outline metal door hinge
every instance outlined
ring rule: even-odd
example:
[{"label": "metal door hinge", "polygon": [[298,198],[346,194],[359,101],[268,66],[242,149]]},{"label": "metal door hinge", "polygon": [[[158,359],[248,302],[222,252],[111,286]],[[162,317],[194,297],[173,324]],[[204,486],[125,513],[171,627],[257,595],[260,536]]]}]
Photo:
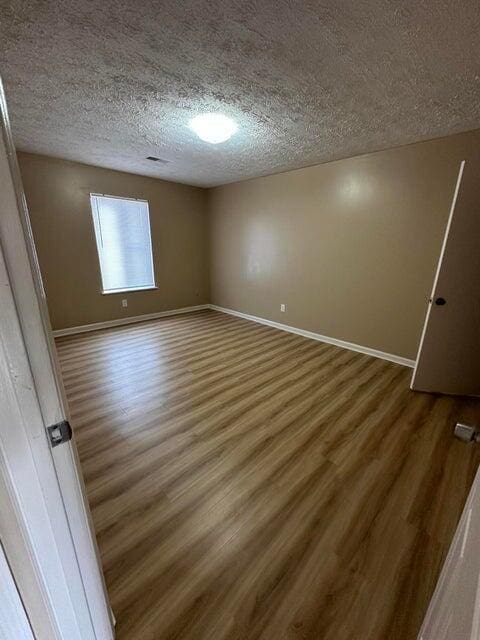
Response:
[{"label": "metal door hinge", "polygon": [[52,448],[57,446],[70,440],[72,436],[72,430],[69,421],[66,420],[50,426],[47,429],[49,440]]}]

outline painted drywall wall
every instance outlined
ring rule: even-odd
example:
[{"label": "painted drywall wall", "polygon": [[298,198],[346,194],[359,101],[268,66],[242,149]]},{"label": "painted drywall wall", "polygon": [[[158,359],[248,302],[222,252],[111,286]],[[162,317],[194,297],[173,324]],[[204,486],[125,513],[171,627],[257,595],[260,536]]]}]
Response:
[{"label": "painted drywall wall", "polygon": [[[58,329],[206,303],[209,299],[208,254],[208,235],[205,191],[198,188],[57,159],[19,152],[18,156],[35,242],[47,297],[47,302],[53,328]],[[90,192],[145,199],[149,202],[153,255],[157,290],[103,295],[90,205]],[[129,306],[123,309],[121,302],[126,297]]]},{"label": "painted drywall wall", "polygon": [[[415,358],[460,163],[480,141],[480,132],[476,131],[294,171],[222,186],[209,191],[211,303],[408,358]],[[280,312],[280,304],[286,304],[286,313]]]}]

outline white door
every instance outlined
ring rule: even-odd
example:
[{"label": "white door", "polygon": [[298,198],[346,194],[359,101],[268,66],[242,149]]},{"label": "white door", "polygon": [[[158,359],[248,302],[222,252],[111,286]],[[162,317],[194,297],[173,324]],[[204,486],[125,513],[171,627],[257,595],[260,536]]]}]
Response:
[{"label": "white door", "polygon": [[422,391],[475,396],[480,396],[480,150],[473,150],[460,166],[449,219],[431,296],[412,381],[412,389]]},{"label": "white door", "polygon": [[[3,480],[8,503],[12,505],[12,516],[0,523],[8,543],[5,548],[12,570],[20,573],[29,557],[38,570],[39,589],[48,607],[52,609],[54,631],[41,637],[86,640],[108,640],[113,638],[111,616],[74,441],[68,441],[52,449],[47,439],[47,427],[68,419],[68,410],[58,368],[46,304],[10,129],[3,90],[0,82],[0,208],[0,253],[3,289],[0,293],[2,313],[0,317],[0,370],[6,385],[0,408],[5,418],[0,424],[0,489]],[[6,529],[12,520],[17,520],[25,535],[25,563],[14,566],[23,549],[16,545],[15,536]],[[27,579],[18,584],[26,607],[36,600],[21,591],[31,589]]]},{"label": "white door", "polygon": [[417,640],[480,640],[480,556],[479,551],[480,529],[480,470],[476,476],[438,581]]}]

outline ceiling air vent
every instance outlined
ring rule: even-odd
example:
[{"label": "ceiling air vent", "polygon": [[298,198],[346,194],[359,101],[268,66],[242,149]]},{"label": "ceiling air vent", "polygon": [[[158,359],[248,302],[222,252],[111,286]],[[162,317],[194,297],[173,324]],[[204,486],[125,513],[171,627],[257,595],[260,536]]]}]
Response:
[{"label": "ceiling air vent", "polygon": [[146,159],[154,162],[158,162],[162,164],[165,164],[169,163],[169,160],[163,159],[156,157],[152,156],[148,156]]}]

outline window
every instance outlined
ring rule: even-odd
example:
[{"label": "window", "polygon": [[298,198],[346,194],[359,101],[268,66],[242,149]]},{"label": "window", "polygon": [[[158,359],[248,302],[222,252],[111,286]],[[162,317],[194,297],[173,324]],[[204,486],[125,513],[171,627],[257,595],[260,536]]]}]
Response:
[{"label": "window", "polygon": [[118,197],[91,194],[91,205],[102,280],[103,293],[112,293],[126,291],[155,288],[150,229],[148,201],[117,198]]}]

